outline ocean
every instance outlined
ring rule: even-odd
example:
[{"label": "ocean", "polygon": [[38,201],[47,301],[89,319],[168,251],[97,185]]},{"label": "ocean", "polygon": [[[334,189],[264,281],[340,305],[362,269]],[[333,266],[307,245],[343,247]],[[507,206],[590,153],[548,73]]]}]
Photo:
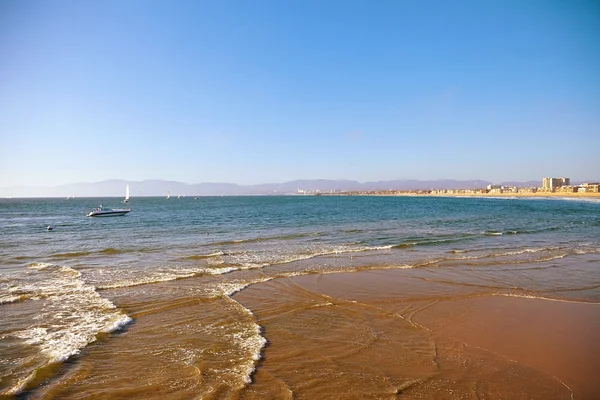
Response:
[{"label": "ocean", "polygon": [[[133,211],[123,217],[89,218],[85,214],[100,204],[117,209],[124,206],[120,199],[0,199],[0,394],[5,397],[50,398],[395,398],[434,383],[439,374],[435,335],[416,324],[402,325],[418,305],[450,299],[464,301],[486,297],[536,299],[561,303],[600,304],[600,201],[563,199],[348,196],[241,196],[237,197],[134,198],[125,206]],[[334,296],[308,290],[300,282],[325,282],[332,273],[344,276],[386,276],[363,297],[372,300],[358,312],[356,299],[339,300],[366,290],[355,280]],[[389,294],[402,284],[403,289],[394,294],[394,302],[404,306],[382,314],[371,314],[383,308]],[[373,357],[392,357],[396,365],[377,370]],[[531,382],[520,393],[526,398],[537,398],[527,391],[530,386],[542,398],[547,395]],[[284,357],[277,358],[279,341],[275,337],[287,338]],[[571,394],[558,384],[555,398],[570,398]],[[386,340],[398,347],[376,350]],[[480,390],[489,393],[499,390],[493,385]],[[477,376],[475,368],[459,376]],[[329,334],[339,340],[324,343]],[[457,385],[468,390],[469,382]]]}]

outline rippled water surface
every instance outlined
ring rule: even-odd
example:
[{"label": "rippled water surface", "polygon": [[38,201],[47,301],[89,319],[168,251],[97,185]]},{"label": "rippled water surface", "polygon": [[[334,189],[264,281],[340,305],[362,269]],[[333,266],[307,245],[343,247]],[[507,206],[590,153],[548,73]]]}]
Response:
[{"label": "rippled water surface", "polygon": [[[265,197],[135,198],[129,205],[131,213],[123,217],[89,218],[84,214],[101,203],[109,207],[123,207],[119,199],[0,199],[0,394],[9,395],[23,394],[72,398],[123,396],[165,398],[280,398],[290,391],[297,396],[335,397],[335,392],[309,391],[310,385],[291,388],[263,375],[265,384],[253,385],[253,373],[260,377],[260,359],[269,353],[267,321],[279,320],[277,327],[296,337],[287,348],[336,331],[354,332],[353,341],[371,355],[354,361],[363,363],[386,352],[358,320],[370,318],[384,330],[399,322],[377,320],[368,309],[347,308],[343,313],[303,312],[302,319],[284,319],[299,308],[329,303],[305,291],[276,287],[290,277],[314,274],[396,269],[408,270],[416,283],[401,294],[409,301],[423,301],[420,286],[425,281],[432,297],[470,297],[484,294],[509,297],[539,298],[591,304],[600,303],[600,202],[553,199],[501,199],[406,197],[271,196]],[[394,342],[406,340],[406,364],[413,374],[428,377],[432,370],[432,341],[409,326],[399,324],[394,331]],[[390,381],[381,370],[362,384],[377,397],[385,397]],[[329,369],[325,359],[312,364],[296,359],[292,350],[286,369]],[[239,301],[233,294],[256,283],[251,296]],[[317,377],[322,385],[337,380],[334,369]],[[414,382],[399,380],[392,391],[414,386]],[[330,346],[331,353],[340,354],[348,350]]]}]

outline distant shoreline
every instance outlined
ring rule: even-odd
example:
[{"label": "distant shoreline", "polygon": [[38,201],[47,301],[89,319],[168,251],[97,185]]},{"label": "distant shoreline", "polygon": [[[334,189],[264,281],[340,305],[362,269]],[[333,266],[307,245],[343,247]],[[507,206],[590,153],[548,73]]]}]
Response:
[{"label": "distant shoreline", "polygon": [[527,193],[430,193],[408,192],[390,191],[386,192],[382,191],[378,191],[374,192],[350,192],[328,193],[322,193],[319,195],[328,196],[394,196],[417,197],[484,197],[493,198],[504,197],[508,198],[515,197],[552,198],[600,198],[600,193],[575,193],[549,192]]},{"label": "distant shoreline", "polygon": [[[408,197],[461,197],[502,198],[596,198],[600,199],[600,193],[573,193],[551,192],[525,193],[435,193],[404,191],[364,191],[359,192],[337,192],[331,193],[327,192],[313,193],[301,195],[294,193],[264,194],[235,194],[213,195],[204,195],[198,196],[199,198],[222,197],[274,197],[291,196],[295,197],[310,196],[384,196]],[[64,196],[49,196],[43,197],[29,196],[23,197],[8,197],[0,198],[0,200],[41,199],[64,199]],[[82,200],[97,200],[101,199],[109,201],[117,199],[122,199],[122,196],[81,196],[73,199]],[[148,196],[142,195],[135,198],[164,198],[164,196]],[[194,196],[186,196],[191,199]],[[176,197],[173,201],[177,201]]]}]

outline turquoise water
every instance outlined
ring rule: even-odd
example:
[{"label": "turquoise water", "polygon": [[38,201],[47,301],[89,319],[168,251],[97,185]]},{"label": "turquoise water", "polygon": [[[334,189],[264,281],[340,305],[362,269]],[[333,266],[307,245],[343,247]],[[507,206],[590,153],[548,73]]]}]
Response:
[{"label": "turquoise water", "polygon": [[[327,251],[359,250],[367,247],[442,246],[457,250],[481,250],[516,246],[573,246],[587,242],[595,245],[600,235],[600,202],[569,201],[565,200],[384,197],[209,197],[173,199],[155,198],[139,198],[129,205],[134,211],[122,218],[85,218],[85,214],[100,203],[117,208],[125,206],[117,200],[103,199],[29,199],[0,201],[0,229],[2,233],[2,269],[4,273],[16,270],[30,262],[50,262],[64,253],[118,253],[125,255],[132,268],[148,267],[147,253],[154,253],[150,259],[165,261],[184,256],[244,250],[245,259],[235,260],[233,256],[230,262],[251,260],[257,263],[284,261],[289,257]],[[266,254],[260,254],[267,242],[270,251]],[[46,231],[47,225],[53,225],[54,231]]]},{"label": "turquoise water", "polygon": [[[251,284],[280,277],[316,273],[348,272],[379,268],[413,268],[427,271],[431,279],[480,286],[504,295],[540,297],[567,301],[600,302],[600,202],[560,199],[439,198],[425,197],[266,196],[262,197],[134,198],[129,205],[131,213],[123,217],[89,218],[84,215],[100,204],[118,209],[124,206],[119,199],[0,199],[0,311],[4,315],[0,335],[1,380],[0,393],[13,394],[36,387],[36,371],[81,353],[99,334],[117,331],[132,323],[131,313],[119,306],[133,293],[151,305],[166,281],[193,287],[193,298],[222,299]],[[232,335],[240,342],[231,344],[234,354],[227,377],[246,385],[264,341],[256,324],[249,320]],[[215,322],[221,318],[217,306],[210,313]],[[216,335],[214,341],[232,340]]]}]

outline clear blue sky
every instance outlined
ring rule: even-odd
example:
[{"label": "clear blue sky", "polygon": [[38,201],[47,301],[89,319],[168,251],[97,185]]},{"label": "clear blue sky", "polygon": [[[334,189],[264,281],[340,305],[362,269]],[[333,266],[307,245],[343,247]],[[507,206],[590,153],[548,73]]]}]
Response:
[{"label": "clear blue sky", "polygon": [[588,0],[360,1],[343,0],[253,1],[23,1],[1,0],[0,5],[0,186],[59,184],[119,178],[130,180],[169,179],[191,183],[223,181],[245,184],[319,178],[367,181],[395,179],[486,179],[494,181],[539,179],[543,176],[569,176],[574,179],[597,179],[600,174],[600,2]]}]

